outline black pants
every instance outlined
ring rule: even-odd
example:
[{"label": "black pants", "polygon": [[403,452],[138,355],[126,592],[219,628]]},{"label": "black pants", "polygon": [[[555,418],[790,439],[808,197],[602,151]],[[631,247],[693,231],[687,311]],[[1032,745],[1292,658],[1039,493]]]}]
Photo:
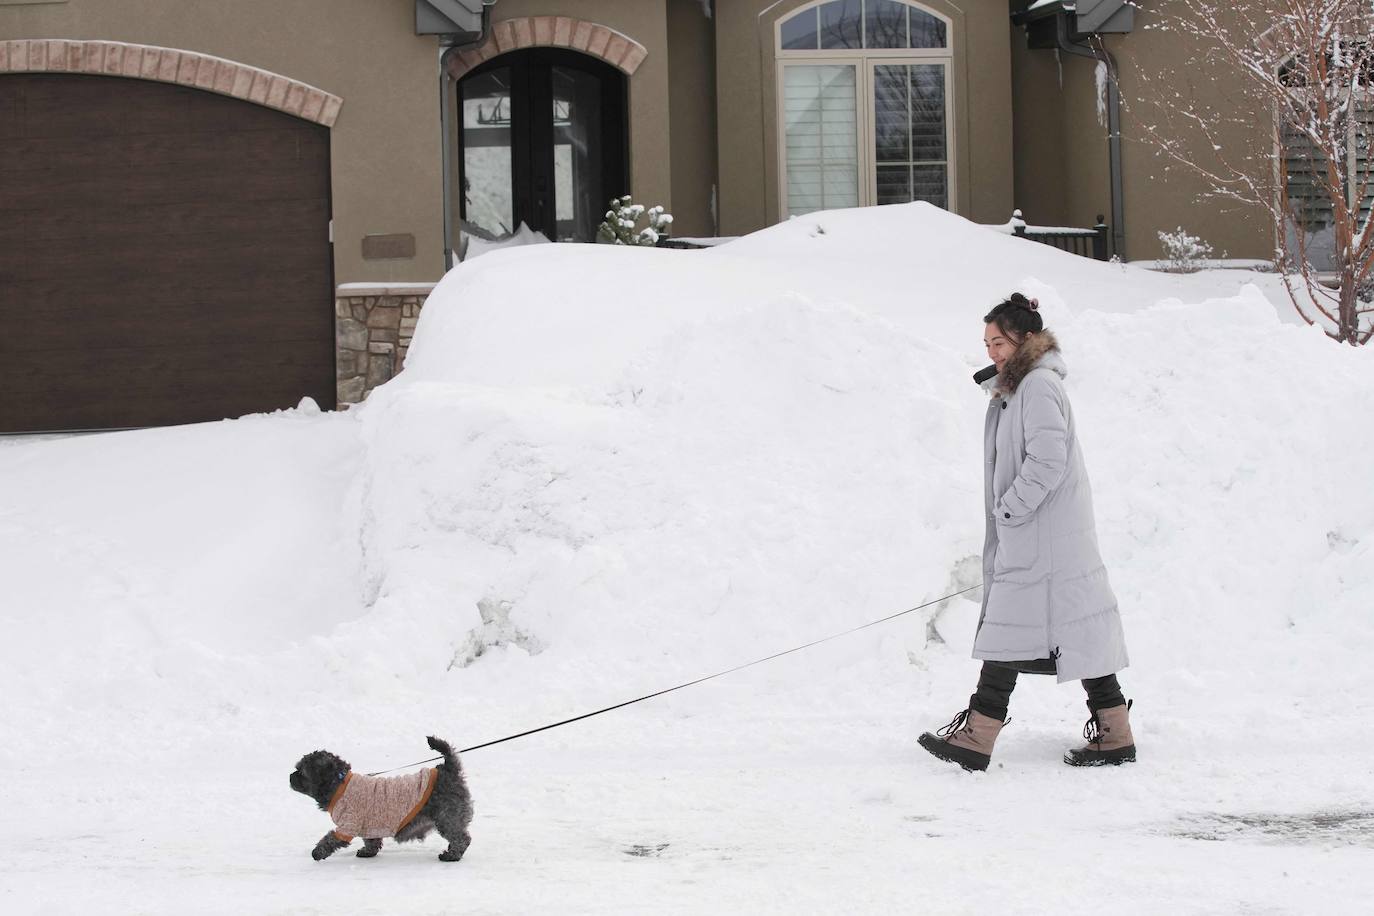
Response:
[{"label": "black pants", "polygon": [[[982,714],[1002,721],[1006,719],[1010,697],[1016,684],[1018,673],[1015,669],[989,662],[984,662],[975,694],[970,698],[970,708]],[[1115,673],[1104,677],[1085,679],[1081,682],[1088,695],[1087,704],[1091,712],[1123,705],[1125,701]]]}]

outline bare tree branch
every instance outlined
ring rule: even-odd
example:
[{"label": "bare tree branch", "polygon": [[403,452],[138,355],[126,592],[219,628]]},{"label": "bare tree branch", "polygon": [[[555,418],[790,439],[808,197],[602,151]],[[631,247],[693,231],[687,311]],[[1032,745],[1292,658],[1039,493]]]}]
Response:
[{"label": "bare tree branch", "polygon": [[[1140,101],[1156,118],[1142,117],[1141,133],[1167,164],[1197,175],[1207,187],[1202,196],[1251,206],[1269,215],[1274,232],[1275,250],[1291,300],[1304,320],[1321,326],[1333,339],[1356,346],[1374,338],[1374,303],[1360,301],[1361,293],[1374,287],[1374,50],[1374,7],[1369,0],[1248,0],[1239,4],[1206,0],[1173,0],[1150,7],[1156,21],[1147,26],[1173,33],[1195,51],[1187,74],[1141,72]],[[1226,110],[1198,99],[1187,76],[1201,72],[1221,74],[1236,82]],[[1268,120],[1271,130],[1254,129]]]}]

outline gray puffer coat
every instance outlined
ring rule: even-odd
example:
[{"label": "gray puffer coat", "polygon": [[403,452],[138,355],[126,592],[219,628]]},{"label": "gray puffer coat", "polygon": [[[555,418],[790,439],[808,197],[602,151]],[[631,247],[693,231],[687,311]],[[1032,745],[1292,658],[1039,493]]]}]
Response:
[{"label": "gray puffer coat", "polygon": [[986,533],[983,560],[983,607],[973,651],[974,658],[1005,662],[1055,659],[1059,681],[1099,677],[1117,672],[1128,664],[1120,613],[1098,550],[1090,485],[1075,433],[1073,414],[1062,382],[1068,372],[1052,333],[1044,331],[1029,335],[996,378],[985,384],[993,392],[985,423],[985,481]]}]

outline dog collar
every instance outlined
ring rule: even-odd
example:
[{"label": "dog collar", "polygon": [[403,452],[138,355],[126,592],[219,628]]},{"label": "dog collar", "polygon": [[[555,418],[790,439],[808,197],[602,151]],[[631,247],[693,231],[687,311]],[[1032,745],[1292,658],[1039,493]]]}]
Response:
[{"label": "dog collar", "polygon": [[339,773],[342,778],[332,793],[330,801],[325,810],[331,811],[338,802],[346,789],[348,784],[352,777],[352,773]]}]

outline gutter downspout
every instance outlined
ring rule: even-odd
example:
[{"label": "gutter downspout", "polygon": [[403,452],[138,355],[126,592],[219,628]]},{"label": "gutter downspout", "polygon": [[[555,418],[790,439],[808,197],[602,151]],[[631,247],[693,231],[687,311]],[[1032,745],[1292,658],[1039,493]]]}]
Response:
[{"label": "gutter downspout", "polygon": [[449,102],[453,87],[453,82],[447,65],[450,58],[459,52],[476,48],[485,43],[490,33],[490,10],[495,0],[483,5],[481,27],[476,38],[471,41],[448,45],[440,56],[439,95],[441,122],[441,155],[443,210],[443,241],[446,272],[454,267],[452,194],[453,128]]},{"label": "gutter downspout", "polygon": [[1123,203],[1124,198],[1121,155],[1120,95],[1117,80],[1116,61],[1100,42],[1097,49],[1070,41],[1067,14],[1061,11],[1056,17],[1056,44],[1059,50],[1099,62],[1107,67],[1109,165],[1111,192],[1111,221],[1113,240],[1113,254],[1125,260],[1125,237]]}]

